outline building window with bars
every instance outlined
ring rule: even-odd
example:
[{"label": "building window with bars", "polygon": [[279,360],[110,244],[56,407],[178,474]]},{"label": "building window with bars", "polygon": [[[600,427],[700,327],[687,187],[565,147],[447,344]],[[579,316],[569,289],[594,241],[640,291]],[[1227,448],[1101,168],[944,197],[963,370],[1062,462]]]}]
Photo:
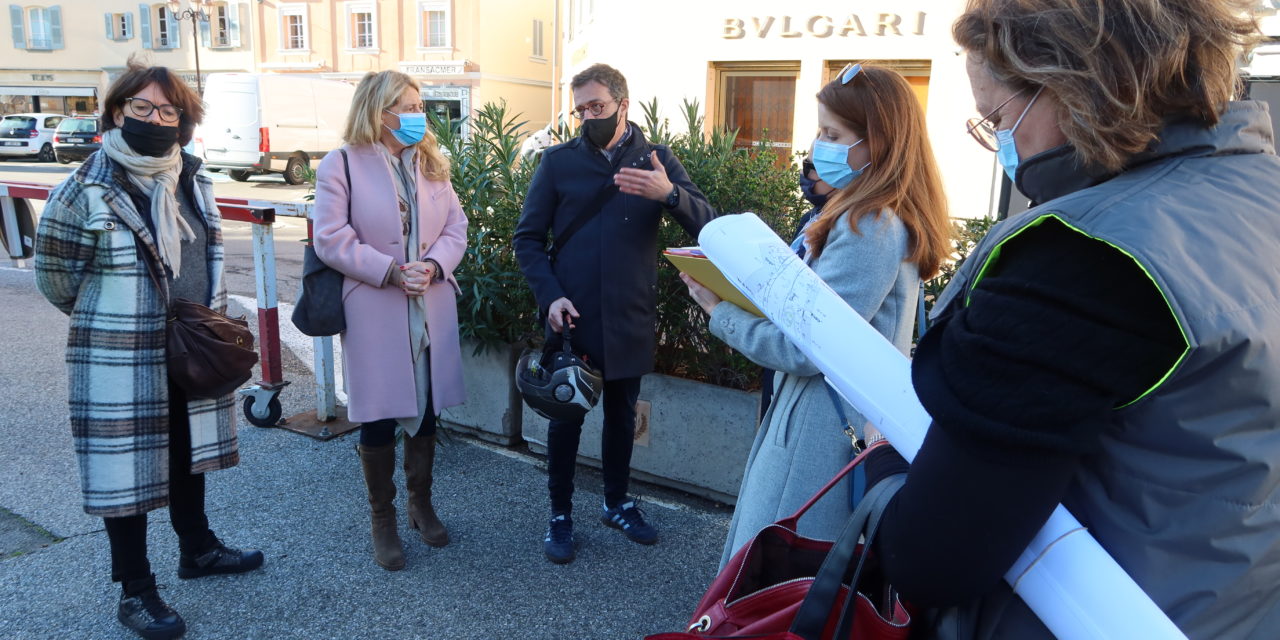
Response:
[{"label": "building window with bars", "polygon": [[372,3],[347,4],[348,44],[349,49],[364,50],[376,48],[376,33],[374,11]]}]

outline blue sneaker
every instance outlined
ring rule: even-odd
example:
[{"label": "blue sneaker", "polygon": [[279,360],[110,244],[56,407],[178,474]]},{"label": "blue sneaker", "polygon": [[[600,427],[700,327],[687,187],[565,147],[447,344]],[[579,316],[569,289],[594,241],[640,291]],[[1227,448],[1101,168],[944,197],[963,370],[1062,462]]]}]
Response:
[{"label": "blue sneaker", "polygon": [[656,529],[645,521],[643,513],[639,508],[635,500],[629,500],[616,507],[610,508],[605,505],[601,519],[604,524],[620,530],[632,541],[641,544],[650,545],[656,543],[658,534]]},{"label": "blue sneaker", "polygon": [[544,553],[551,562],[558,564],[566,564],[573,561],[575,557],[572,519],[568,516],[561,514],[551,519],[544,541]]}]

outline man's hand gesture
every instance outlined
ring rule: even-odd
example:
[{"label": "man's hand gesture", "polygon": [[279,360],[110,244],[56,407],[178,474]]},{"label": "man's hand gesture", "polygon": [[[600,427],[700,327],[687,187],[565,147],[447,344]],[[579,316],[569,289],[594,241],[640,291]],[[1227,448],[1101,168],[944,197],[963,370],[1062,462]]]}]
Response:
[{"label": "man's hand gesture", "polygon": [[640,196],[654,201],[665,202],[674,187],[669,179],[665,168],[659,160],[655,150],[651,154],[651,162],[652,170],[629,168],[622,168],[614,177],[615,182],[623,193]]}]

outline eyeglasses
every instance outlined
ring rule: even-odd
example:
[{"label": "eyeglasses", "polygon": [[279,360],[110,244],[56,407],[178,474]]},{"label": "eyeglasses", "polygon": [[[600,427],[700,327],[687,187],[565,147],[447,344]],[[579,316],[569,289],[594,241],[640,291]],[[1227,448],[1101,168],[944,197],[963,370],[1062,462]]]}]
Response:
[{"label": "eyeglasses", "polygon": [[850,63],[843,67],[837,76],[840,80],[842,86],[847,84],[855,77],[859,74],[862,69],[862,65],[859,63]]},{"label": "eyeglasses", "polygon": [[161,105],[157,105],[148,100],[142,98],[135,97],[126,99],[126,100],[133,114],[140,118],[148,118],[154,111],[159,110],[161,120],[167,122],[177,122],[180,116],[183,112],[183,109],[170,104]]},{"label": "eyeglasses", "polygon": [[607,105],[616,102],[620,102],[616,100],[604,101],[606,102],[596,101],[591,102],[584,106],[573,109],[571,113],[579,120],[583,119],[588,111],[594,116],[600,116]]},{"label": "eyeglasses", "polygon": [[998,151],[998,144],[991,118],[1010,102],[1024,93],[1026,89],[1017,91],[984,116],[980,118],[970,118],[966,123],[968,133],[982,146],[988,150],[994,152]]}]

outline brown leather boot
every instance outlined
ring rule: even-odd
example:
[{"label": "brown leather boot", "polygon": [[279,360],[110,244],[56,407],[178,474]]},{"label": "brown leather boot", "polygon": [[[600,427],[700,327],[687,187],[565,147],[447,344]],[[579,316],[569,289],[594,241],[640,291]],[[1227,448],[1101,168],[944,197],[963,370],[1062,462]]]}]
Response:
[{"label": "brown leather boot", "polygon": [[450,542],[447,529],[437,516],[431,501],[431,490],[433,479],[433,467],[436,444],[436,437],[420,434],[414,437],[408,437],[404,439],[405,446],[404,467],[406,474],[406,485],[408,492],[408,512],[411,526],[418,531],[423,541],[432,547],[444,547]]},{"label": "brown leather boot", "polygon": [[358,447],[371,510],[371,523],[374,557],[377,564],[390,571],[401,570],[405,565],[403,546],[397,531],[396,512],[393,502],[396,492],[393,476],[395,468],[395,443],[380,447],[367,447],[362,445]]}]

